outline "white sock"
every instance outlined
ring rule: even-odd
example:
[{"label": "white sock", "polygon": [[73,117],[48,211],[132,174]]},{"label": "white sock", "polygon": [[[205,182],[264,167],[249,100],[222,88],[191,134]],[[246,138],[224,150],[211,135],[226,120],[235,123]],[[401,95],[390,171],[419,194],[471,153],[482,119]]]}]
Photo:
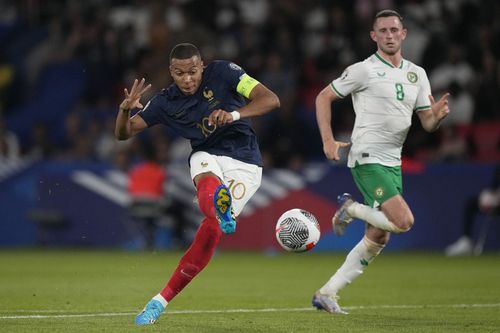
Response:
[{"label": "white sock", "polygon": [[159,301],[162,304],[165,309],[168,303],[161,294],[158,294],[151,299]]},{"label": "white sock", "polygon": [[379,210],[357,202],[353,202],[347,209],[348,214],[352,217],[360,219],[365,221],[371,225],[377,228],[387,231],[395,233],[401,233],[403,230],[395,226],[386,216],[383,212]]},{"label": "white sock", "polygon": [[381,252],[385,245],[378,244],[370,240],[365,236],[350,252],[347,256],[346,259],[342,265],[337,271],[323,287],[319,289],[320,293],[328,295],[335,295],[348,284],[349,284],[356,278],[363,273],[363,271],[374,258]]}]

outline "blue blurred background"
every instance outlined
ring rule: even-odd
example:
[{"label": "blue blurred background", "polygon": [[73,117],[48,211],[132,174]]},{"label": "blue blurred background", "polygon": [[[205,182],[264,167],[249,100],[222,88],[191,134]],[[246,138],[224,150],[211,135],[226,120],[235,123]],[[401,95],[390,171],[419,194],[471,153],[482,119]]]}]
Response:
[{"label": "blue blurred background", "polygon": [[[158,163],[167,174],[162,212],[155,222],[153,247],[159,249],[183,248],[191,241],[200,219],[187,166],[189,144],[164,128],[154,128],[127,142],[117,142],[113,136],[114,120],[124,90],[136,78],[145,78],[153,86],[145,100],[172,82],[168,72],[168,55],[172,46],[180,42],[190,42],[198,45],[206,64],[215,59],[230,59],[281,96],[281,109],[254,121],[265,160],[265,172],[262,187],[242,214],[237,235],[223,240],[222,249],[277,250],[273,229],[276,219],[286,209],[297,207],[312,211],[321,222],[323,234],[316,250],[343,250],[351,247],[361,236],[363,225],[358,222],[342,239],[332,236],[329,221],[336,207],[335,197],[348,190],[361,199],[343,160],[337,163],[325,162],[315,118],[314,100],[319,91],[351,64],[364,59],[376,50],[369,36],[373,16],[379,9],[392,8],[402,12],[408,36],[403,46],[403,56],[426,69],[436,97],[449,90],[451,114],[436,133],[427,134],[415,118],[404,149],[404,195],[414,212],[416,223],[412,232],[394,237],[388,249],[441,250],[463,235],[465,201],[491,185],[500,156],[500,4],[496,1],[376,0],[338,1],[304,0],[291,1],[283,0],[57,1],[0,1],[0,183],[0,247],[52,246],[105,247],[132,249],[145,249],[144,231],[131,215],[128,172],[146,159],[147,152],[153,150]],[[333,120],[336,138],[348,140],[354,119],[350,97],[335,104]],[[484,226],[493,221],[487,231],[486,249],[498,249],[500,234],[497,214],[484,211],[476,219],[471,236],[476,239]]]}]

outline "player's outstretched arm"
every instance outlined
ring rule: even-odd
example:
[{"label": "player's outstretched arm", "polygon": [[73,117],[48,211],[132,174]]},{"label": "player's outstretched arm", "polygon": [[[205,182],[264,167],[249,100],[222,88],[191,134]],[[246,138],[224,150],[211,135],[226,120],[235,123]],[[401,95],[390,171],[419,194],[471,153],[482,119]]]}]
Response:
[{"label": "player's outstretched arm", "polygon": [[326,157],[330,160],[339,160],[340,158],[338,152],[339,148],[348,147],[351,143],[336,141],[333,135],[331,124],[332,102],[338,98],[329,85],[320,92],[316,98],[315,105],[316,103],[316,116],[319,129],[323,144],[323,149]]},{"label": "player's outstretched arm", "polygon": [[420,111],[418,114],[420,120],[423,128],[428,132],[432,132],[438,129],[442,121],[450,112],[448,104],[448,98],[451,94],[446,93],[436,102],[431,94],[429,95],[429,99],[431,103],[431,108],[427,110]]},{"label": "player's outstretched arm", "polygon": [[213,111],[209,117],[209,124],[223,125],[231,123],[241,118],[245,118],[263,115],[279,107],[280,103],[278,96],[273,92],[262,84],[258,83],[252,90],[249,95],[250,102],[246,105],[238,110],[224,110],[220,109]]},{"label": "player's outstretched arm", "polygon": [[143,108],[143,106],[140,102],[142,95],[151,87],[151,83],[146,86],[144,77],[141,81],[135,80],[130,92],[125,87],[124,92],[125,97],[119,107],[119,111],[117,115],[115,126],[115,137],[119,140],[125,140],[135,135],[145,129],[147,125],[143,119],[139,115],[134,115],[131,119],[130,115],[130,111],[135,108]]}]

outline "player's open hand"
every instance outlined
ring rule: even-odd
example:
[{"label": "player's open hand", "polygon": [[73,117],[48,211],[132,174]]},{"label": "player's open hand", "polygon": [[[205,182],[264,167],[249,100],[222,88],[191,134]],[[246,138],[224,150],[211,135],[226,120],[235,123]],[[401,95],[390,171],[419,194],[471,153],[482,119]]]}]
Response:
[{"label": "player's open hand", "polygon": [[449,104],[448,99],[450,95],[449,93],[445,93],[436,103],[432,95],[429,95],[429,99],[431,103],[431,108],[436,120],[440,121],[446,117],[449,113],[450,112],[448,104]]},{"label": "player's open hand", "polygon": [[217,109],[210,114],[208,121],[208,123],[210,126],[214,124],[218,126],[222,126],[233,122],[233,116],[229,113],[221,109]]},{"label": "player's open hand", "polygon": [[342,148],[350,146],[350,143],[346,142],[342,142],[333,140],[334,141],[329,141],[323,144],[323,148],[325,155],[326,156],[328,160],[332,160],[336,161],[340,160],[339,151],[340,148]]},{"label": "player's open hand", "polygon": [[151,83],[145,86],[145,79],[143,78],[140,82],[136,78],[130,91],[130,93],[125,87],[124,92],[125,98],[120,105],[120,109],[125,110],[130,110],[136,108],[143,108],[143,106],[140,102],[142,95],[151,87]]}]

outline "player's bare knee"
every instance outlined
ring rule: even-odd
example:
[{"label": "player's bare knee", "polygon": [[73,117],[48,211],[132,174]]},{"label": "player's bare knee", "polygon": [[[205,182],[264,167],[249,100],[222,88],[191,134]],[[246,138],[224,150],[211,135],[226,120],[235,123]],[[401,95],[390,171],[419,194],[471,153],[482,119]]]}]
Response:
[{"label": "player's bare knee", "polygon": [[409,231],[412,227],[414,223],[414,218],[411,214],[405,218],[403,222],[403,228],[404,232]]},{"label": "player's bare knee", "polygon": [[409,231],[412,227],[414,223],[414,219],[412,215],[407,215],[409,216],[405,216],[397,221],[397,223],[394,223],[396,227],[396,230],[393,232],[398,234],[400,233],[404,233]]}]

